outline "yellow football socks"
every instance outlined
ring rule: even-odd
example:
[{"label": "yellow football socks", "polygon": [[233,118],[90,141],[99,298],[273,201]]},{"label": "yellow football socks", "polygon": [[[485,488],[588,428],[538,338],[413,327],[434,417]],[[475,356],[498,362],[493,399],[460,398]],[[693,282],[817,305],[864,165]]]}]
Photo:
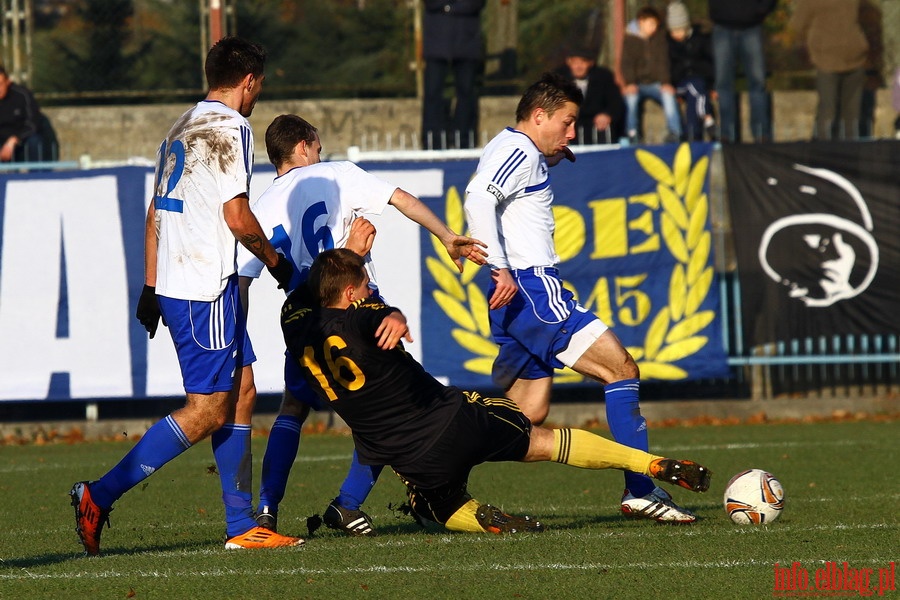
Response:
[{"label": "yellow football socks", "polygon": [[449,530],[455,531],[485,533],[484,529],[478,522],[475,515],[480,502],[474,499],[471,499],[454,513],[447,521],[444,525]]},{"label": "yellow football socks", "polygon": [[557,462],[586,469],[604,469],[611,468],[624,469],[649,475],[649,469],[651,462],[661,457],[617,443],[584,430],[564,428],[554,430],[554,450],[550,460]]}]

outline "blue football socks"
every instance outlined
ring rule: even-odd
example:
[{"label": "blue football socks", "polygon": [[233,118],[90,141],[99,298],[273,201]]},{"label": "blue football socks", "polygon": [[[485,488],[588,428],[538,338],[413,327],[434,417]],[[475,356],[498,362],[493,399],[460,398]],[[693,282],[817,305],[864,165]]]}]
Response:
[{"label": "blue football socks", "polygon": [[251,425],[228,423],[212,435],[212,447],[220,477],[224,504],[228,538],[243,534],[256,526],[252,505],[252,460],[250,444]]},{"label": "blue football socks", "polygon": [[[607,418],[608,425],[615,441],[627,446],[645,451],[649,451],[649,442],[646,423],[640,412],[639,403],[639,393],[640,381],[636,379],[624,379],[604,386]],[[655,485],[651,479],[644,475],[630,471],[625,471],[625,486],[634,496],[639,497],[646,495],[654,489]]]},{"label": "blue football socks", "polygon": [[341,487],[335,502],[343,508],[349,510],[358,510],[370,492],[384,466],[374,466],[362,465],[359,461],[357,453],[354,448],[352,460],[349,471]]},{"label": "blue football socks", "polygon": [[279,415],[275,420],[271,429],[262,465],[259,507],[261,512],[267,506],[270,513],[277,513],[279,505],[284,496],[288,478],[299,449],[302,421],[295,416],[285,415]]},{"label": "blue football socks", "polygon": [[115,501],[162,466],[189,448],[191,444],[171,415],[151,426],[138,443],[124,456],[120,462],[97,481],[90,485],[91,496],[98,506],[109,509]]}]

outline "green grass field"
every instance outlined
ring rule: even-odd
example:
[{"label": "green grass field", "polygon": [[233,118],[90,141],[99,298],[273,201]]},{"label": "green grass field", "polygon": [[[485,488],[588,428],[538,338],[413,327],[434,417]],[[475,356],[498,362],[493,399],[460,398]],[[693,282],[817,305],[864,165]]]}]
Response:
[{"label": "green grass field", "polygon": [[[796,562],[809,572],[811,592],[802,597],[835,595],[813,590],[815,570],[832,560],[855,569],[873,569],[872,589],[878,584],[878,572],[900,557],[900,476],[900,422],[869,422],[669,428],[650,431],[653,449],[660,454],[698,460],[715,471],[710,492],[696,495],[679,488],[671,490],[679,502],[696,510],[702,520],[692,526],[666,526],[623,518],[617,509],[623,483],[619,471],[587,471],[556,464],[488,464],[475,469],[469,487],[474,496],[510,511],[535,515],[549,526],[544,534],[503,536],[425,532],[390,507],[406,500],[401,484],[388,470],[365,505],[379,529],[378,538],[347,538],[322,527],[303,548],[260,551],[225,551],[219,485],[208,442],[190,450],[122,498],[111,515],[112,528],[103,532],[103,557],[85,559],[78,544],[67,493],[73,481],[98,477],[125,453],[131,442],[0,447],[0,486],[5,504],[0,519],[0,598],[455,598],[640,598],[773,598],[775,565],[788,566]],[[322,512],[343,479],[352,447],[349,437],[330,434],[304,435],[278,525],[282,532],[306,535],[306,516]],[[781,519],[767,527],[739,526],[730,523],[721,506],[724,487],[731,475],[750,466],[772,471],[786,488],[787,504]],[[254,438],[256,479],[266,439]],[[900,599],[900,591],[887,590],[882,597]]]}]

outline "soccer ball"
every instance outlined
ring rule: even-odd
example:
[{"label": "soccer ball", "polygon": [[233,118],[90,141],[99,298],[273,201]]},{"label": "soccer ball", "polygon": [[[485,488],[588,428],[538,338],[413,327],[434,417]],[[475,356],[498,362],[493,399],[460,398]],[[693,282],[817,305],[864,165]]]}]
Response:
[{"label": "soccer ball", "polygon": [[726,512],[734,523],[759,525],[773,522],[779,517],[784,506],[784,490],[780,482],[771,473],[758,469],[750,469],[737,474],[728,482],[724,495],[724,506]]}]

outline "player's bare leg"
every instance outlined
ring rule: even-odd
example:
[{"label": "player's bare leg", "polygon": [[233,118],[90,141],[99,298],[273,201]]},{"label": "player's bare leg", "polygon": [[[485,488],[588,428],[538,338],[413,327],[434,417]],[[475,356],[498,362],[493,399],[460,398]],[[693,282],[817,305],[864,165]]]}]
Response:
[{"label": "player's bare leg", "polygon": [[552,383],[551,376],[539,379],[516,379],[504,395],[515,402],[519,408],[534,425],[540,425],[545,421],[549,413]]},{"label": "player's bare leg", "polygon": [[610,330],[606,330],[576,361],[571,368],[577,372],[605,384],[620,381],[624,379],[639,378],[639,369],[631,356],[624,347],[616,335]]}]

